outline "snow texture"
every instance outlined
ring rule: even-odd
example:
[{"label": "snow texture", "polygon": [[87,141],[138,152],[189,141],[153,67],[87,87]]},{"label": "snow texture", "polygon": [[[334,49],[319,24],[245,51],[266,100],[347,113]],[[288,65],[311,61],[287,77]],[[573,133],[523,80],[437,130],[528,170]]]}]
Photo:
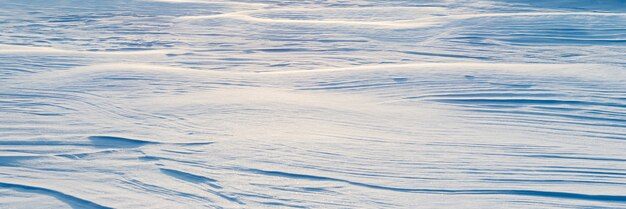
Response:
[{"label": "snow texture", "polygon": [[622,0],[570,0],[548,1],[522,0],[256,0],[224,1],[198,0],[0,0],[0,209],[49,208],[507,208],[626,208],[626,2]]}]

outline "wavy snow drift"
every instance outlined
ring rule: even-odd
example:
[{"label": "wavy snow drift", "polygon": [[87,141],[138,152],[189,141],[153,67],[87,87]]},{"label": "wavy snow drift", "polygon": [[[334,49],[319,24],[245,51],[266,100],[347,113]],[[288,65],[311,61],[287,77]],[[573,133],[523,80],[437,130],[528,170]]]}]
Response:
[{"label": "wavy snow drift", "polygon": [[25,1],[0,0],[0,208],[433,208],[626,208],[626,56],[626,4],[622,1],[531,1],[527,0],[313,1],[111,0]]}]

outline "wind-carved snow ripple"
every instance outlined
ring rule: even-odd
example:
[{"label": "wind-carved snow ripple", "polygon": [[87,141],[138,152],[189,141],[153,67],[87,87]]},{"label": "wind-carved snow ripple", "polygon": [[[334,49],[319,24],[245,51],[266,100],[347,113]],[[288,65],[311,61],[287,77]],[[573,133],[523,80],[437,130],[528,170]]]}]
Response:
[{"label": "wind-carved snow ripple", "polygon": [[446,208],[621,208],[625,207],[626,159],[623,154],[626,131],[626,85],[622,46],[624,14],[603,6],[600,12],[582,8],[537,7],[532,5],[557,4],[515,0],[499,1],[226,1],[195,0],[23,2],[0,0],[0,141],[0,208],[28,207],[59,208]]},{"label": "wind-carved snow ripple", "polygon": [[[243,206],[338,207],[354,205],[346,194],[359,194],[364,204],[385,207],[415,206],[414,198],[429,198],[434,195],[457,199],[493,198],[503,196],[536,203],[506,203],[513,205],[560,205],[563,200],[586,201],[588,205],[619,205],[626,201],[619,189],[626,183],[620,180],[626,170],[613,165],[626,162],[620,155],[624,124],[623,73],[620,68],[598,65],[542,65],[466,63],[418,64],[408,65],[378,65],[361,67],[280,72],[219,72],[148,65],[119,64],[79,67],[58,73],[44,72],[23,77],[4,88],[14,93],[2,95],[9,107],[24,106],[23,111],[4,111],[11,115],[21,115],[19,121],[3,117],[6,131],[0,146],[5,154],[2,165],[9,171],[32,170],[27,176],[3,179],[6,188],[16,188],[57,198],[71,205],[92,203],[103,207],[132,207],[134,202],[147,206],[141,199],[152,197],[155,204],[171,206],[183,203],[191,207]],[[62,115],[29,114],[37,105],[57,113],[63,108]],[[68,188],[60,186],[76,178],[91,183],[82,187]],[[116,192],[111,196],[79,195],[94,190]],[[599,141],[615,146],[611,149],[589,146]],[[45,124],[46,129],[23,126],[22,119],[32,124]],[[378,198],[382,196],[405,197],[407,201]],[[314,202],[310,198],[332,198],[331,202]],[[34,130],[47,130],[47,135],[31,135]],[[51,183],[32,179],[56,179]],[[106,201],[109,197],[121,200],[116,202]],[[34,84],[28,81],[50,79]],[[601,73],[582,73],[588,70]],[[495,199],[484,204],[501,201]]]},{"label": "wind-carved snow ripple", "polygon": [[[482,178],[476,181],[495,182],[522,182],[547,188],[546,184],[562,185],[583,183],[591,185],[624,185],[623,181],[589,181],[586,176],[601,176],[609,178],[621,178],[624,170],[603,171],[607,165],[626,162],[626,158],[620,157],[619,152],[604,152],[602,147],[589,148],[600,140],[607,143],[619,145],[624,139],[626,122],[623,77],[618,68],[615,72],[618,76],[608,80],[571,72],[546,77],[535,74],[533,69],[542,69],[538,66],[506,66],[508,73],[480,71],[490,66],[476,67],[467,63],[466,68],[477,70],[458,70],[453,64],[438,70],[407,67],[399,69],[395,67],[356,70],[337,71],[333,74],[311,75],[298,84],[300,90],[374,95],[386,99],[382,104],[409,105],[419,108],[429,108],[428,104],[435,104],[436,109],[443,108],[449,111],[446,115],[461,119],[467,126],[486,131],[491,127],[506,128],[510,136],[502,139],[510,143],[520,143],[511,147],[482,143],[473,144],[466,141],[472,137],[470,133],[463,140],[463,149],[474,147],[484,151],[466,149],[471,153],[500,158],[499,165],[508,169],[481,168],[473,162],[474,168],[451,168],[446,166],[448,171],[466,169],[467,174],[486,175],[522,175],[518,177]],[[625,201],[625,197],[618,194],[611,197],[596,197],[574,192],[543,191],[539,190],[453,190],[429,191],[433,193],[476,194],[495,194],[539,196],[554,198],[569,198],[602,201]],[[302,176],[294,173],[293,177],[341,182],[364,187],[411,192],[423,192],[419,189],[388,187],[332,178]],[[448,131],[446,142],[438,142],[429,145],[440,147],[448,153],[457,148],[452,131]],[[547,166],[539,164],[534,169],[533,162],[558,162],[573,166],[583,162],[589,167],[567,166]],[[555,141],[565,140],[573,146],[539,147],[533,148],[530,144],[550,144]],[[525,163],[511,165],[504,162],[506,158],[518,158]],[[281,172],[260,172],[278,176],[291,176]],[[544,180],[554,174],[562,175],[560,179]],[[563,71],[544,66],[544,71]],[[513,136],[519,131],[524,134],[518,138]],[[588,152],[588,148],[605,153]],[[498,69],[503,66],[493,65],[490,69]],[[596,73],[611,74],[600,69]],[[488,142],[491,137],[483,136]],[[574,146],[586,146],[581,149]]]}]

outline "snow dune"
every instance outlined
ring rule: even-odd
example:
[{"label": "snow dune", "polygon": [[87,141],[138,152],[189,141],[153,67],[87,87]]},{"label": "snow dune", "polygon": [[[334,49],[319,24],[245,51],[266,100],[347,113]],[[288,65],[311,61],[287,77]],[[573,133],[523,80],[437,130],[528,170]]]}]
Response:
[{"label": "snow dune", "polygon": [[625,186],[626,160],[623,154],[626,147],[626,71],[625,66],[626,24],[622,1],[578,1],[543,2],[515,0],[451,1],[330,1],[212,1],[208,0],[66,1],[0,1],[0,118],[0,208],[493,208],[620,208],[626,206]]}]

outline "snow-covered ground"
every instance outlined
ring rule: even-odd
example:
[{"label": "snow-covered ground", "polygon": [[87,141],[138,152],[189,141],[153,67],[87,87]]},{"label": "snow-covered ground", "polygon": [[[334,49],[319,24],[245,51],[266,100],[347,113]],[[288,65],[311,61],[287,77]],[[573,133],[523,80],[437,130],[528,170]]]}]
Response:
[{"label": "snow-covered ground", "polygon": [[29,208],[461,208],[626,208],[626,2],[622,0],[567,0],[551,1],[515,0],[251,0],[245,1],[173,0],[0,0],[0,209]]}]

